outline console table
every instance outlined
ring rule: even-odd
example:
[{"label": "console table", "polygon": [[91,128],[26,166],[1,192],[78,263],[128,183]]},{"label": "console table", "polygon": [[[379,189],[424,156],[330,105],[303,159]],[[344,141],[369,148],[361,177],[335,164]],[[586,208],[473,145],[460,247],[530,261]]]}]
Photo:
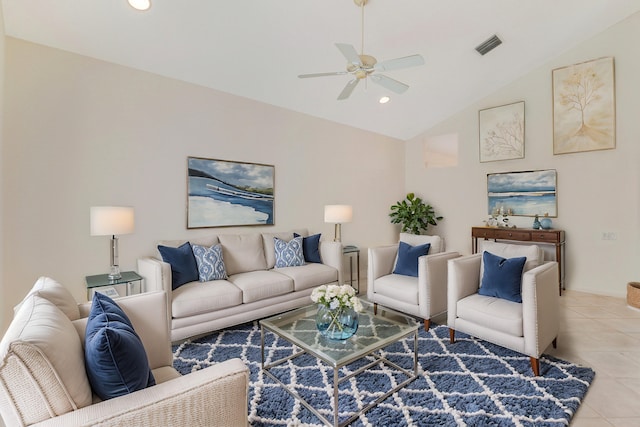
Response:
[{"label": "console table", "polygon": [[555,246],[555,259],[558,263],[559,269],[559,294],[561,295],[564,288],[565,280],[565,270],[564,266],[565,256],[565,233],[563,230],[551,229],[531,229],[484,227],[472,227],[472,252],[477,254],[478,246],[477,242],[479,238],[486,240],[490,239],[496,241],[500,240],[526,242],[531,242],[535,244],[546,244]]}]

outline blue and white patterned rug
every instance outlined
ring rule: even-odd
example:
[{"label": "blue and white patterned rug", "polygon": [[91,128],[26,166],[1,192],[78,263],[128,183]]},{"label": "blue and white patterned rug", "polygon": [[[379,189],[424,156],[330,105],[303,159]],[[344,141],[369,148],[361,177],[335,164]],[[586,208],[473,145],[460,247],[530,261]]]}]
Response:
[{"label": "blue and white patterned rug", "polygon": [[[458,332],[456,344],[450,345],[447,326],[434,326],[427,333],[421,327],[418,340],[420,377],[354,421],[351,426],[558,426],[567,425],[579,406],[595,374],[593,370],[548,356],[541,357],[541,377],[533,377],[528,357]],[[252,426],[321,426],[319,419],[286,392],[271,379],[261,372],[260,328],[254,324],[245,324],[173,346],[174,367],[184,375],[234,357],[240,357],[250,370],[249,409],[248,419]],[[292,381],[300,394],[330,420],[333,416],[331,405],[333,371],[326,364],[306,354],[271,370],[286,383]],[[387,366],[376,366],[341,384],[339,390],[339,404],[341,409],[352,413],[406,378],[403,374]],[[384,356],[401,366],[411,370],[413,365],[413,336],[383,349]],[[265,333],[265,347],[271,361],[294,353],[294,346],[270,333]],[[342,368],[345,374],[356,370],[361,362]],[[340,421],[346,420],[350,414],[340,412]]]}]

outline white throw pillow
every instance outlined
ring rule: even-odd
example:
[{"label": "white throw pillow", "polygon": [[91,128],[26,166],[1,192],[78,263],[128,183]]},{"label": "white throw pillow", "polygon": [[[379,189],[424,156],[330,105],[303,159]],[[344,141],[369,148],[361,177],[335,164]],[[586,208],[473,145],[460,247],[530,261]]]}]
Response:
[{"label": "white throw pillow", "polygon": [[57,281],[48,277],[40,277],[25,297],[22,302],[17,305],[14,309],[14,314],[17,313],[23,302],[35,293],[46,299],[58,307],[72,321],[80,318],[80,315],[77,302],[69,291]]}]

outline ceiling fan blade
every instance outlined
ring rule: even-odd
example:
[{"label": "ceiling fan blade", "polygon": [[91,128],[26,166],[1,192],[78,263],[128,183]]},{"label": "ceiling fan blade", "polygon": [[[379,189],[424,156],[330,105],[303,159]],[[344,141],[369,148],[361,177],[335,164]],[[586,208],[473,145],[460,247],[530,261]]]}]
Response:
[{"label": "ceiling fan blade", "polygon": [[346,71],[339,71],[337,72],[316,73],[298,75],[299,78],[307,78],[322,77],[327,76],[344,75],[349,73]]},{"label": "ceiling fan blade", "polygon": [[423,65],[425,64],[424,58],[420,55],[412,55],[404,57],[393,59],[385,61],[375,64],[374,69],[377,71],[385,71],[397,69],[406,68]]},{"label": "ceiling fan blade", "polygon": [[337,99],[338,100],[344,100],[348,98],[351,94],[359,82],[359,79],[356,78],[348,82],[347,84],[339,95]]},{"label": "ceiling fan blade", "polygon": [[396,93],[401,94],[405,92],[409,87],[409,86],[405,84],[394,79],[388,77],[384,75],[377,74],[373,74],[369,76],[374,82]]},{"label": "ceiling fan blade", "polygon": [[341,52],[345,57],[349,63],[356,65],[362,65],[360,58],[356,50],[352,45],[340,43],[335,43],[336,46]]}]

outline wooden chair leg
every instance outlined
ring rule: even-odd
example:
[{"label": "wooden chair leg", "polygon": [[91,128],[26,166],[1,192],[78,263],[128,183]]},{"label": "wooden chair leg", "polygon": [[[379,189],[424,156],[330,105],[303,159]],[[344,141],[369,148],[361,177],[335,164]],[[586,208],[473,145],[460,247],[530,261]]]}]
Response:
[{"label": "wooden chair leg", "polygon": [[553,348],[557,348],[557,336],[552,342],[552,344]]},{"label": "wooden chair leg", "polygon": [[374,303],[373,306],[374,315],[377,315],[377,305],[378,307],[377,303]]},{"label": "wooden chair leg", "polygon": [[430,319],[424,319],[424,325],[425,331],[428,331],[430,327]]},{"label": "wooden chair leg", "polygon": [[531,366],[535,377],[540,375],[540,366],[539,359],[532,357],[530,357]]},{"label": "wooden chair leg", "polygon": [[450,343],[452,344],[455,343],[455,330],[451,328],[449,328]]}]

